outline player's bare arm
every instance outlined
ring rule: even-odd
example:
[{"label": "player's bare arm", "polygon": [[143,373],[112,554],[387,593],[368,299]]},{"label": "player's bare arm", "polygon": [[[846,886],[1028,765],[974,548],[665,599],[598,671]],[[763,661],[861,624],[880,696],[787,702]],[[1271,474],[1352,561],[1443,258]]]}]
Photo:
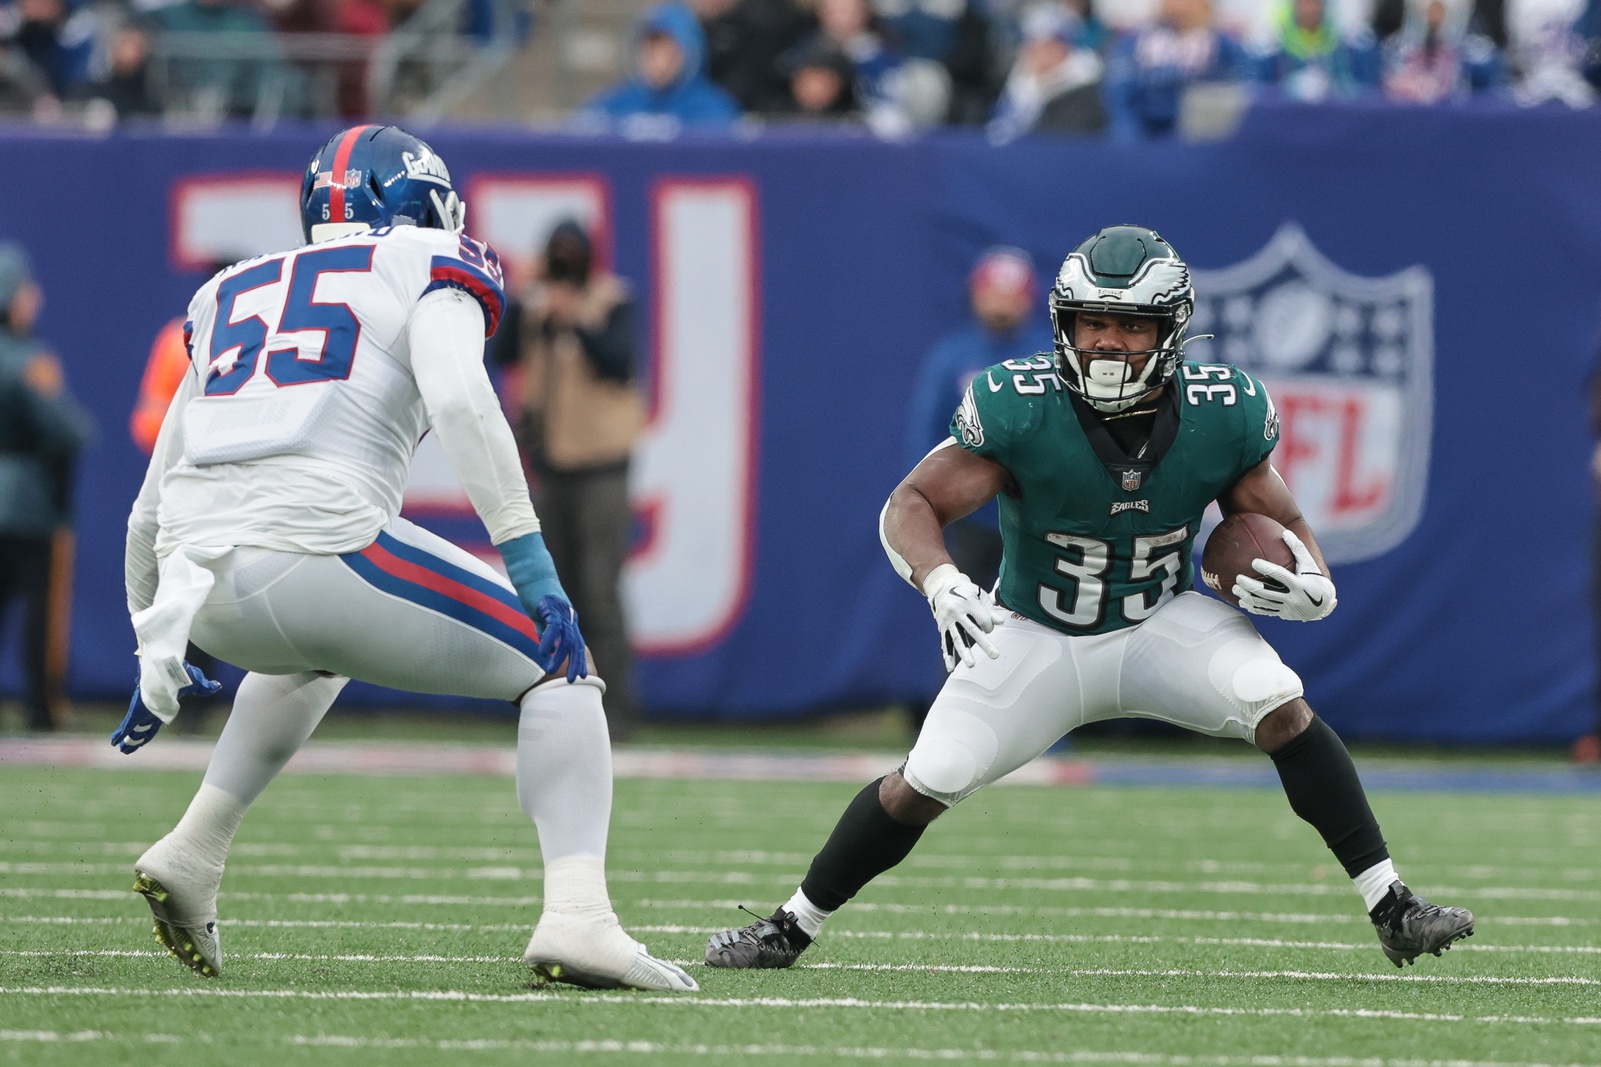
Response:
[{"label": "player's bare arm", "polygon": [[[1321,574],[1327,576],[1329,571],[1314,534],[1285,483],[1267,458],[1247,473],[1230,489],[1219,497],[1218,503],[1225,516],[1240,513],[1261,514],[1273,519],[1296,537]],[[1297,698],[1270,713],[1258,725],[1254,738],[1256,746],[1271,755],[1304,732],[1312,723],[1313,713],[1305,699]],[[1334,596],[1330,593],[1330,611]]]},{"label": "player's bare arm", "polygon": [[1235,485],[1217,499],[1224,516],[1245,512],[1261,514],[1277,521],[1301,540],[1323,573],[1328,574],[1328,568],[1311,527],[1306,521],[1286,484],[1267,458],[1247,472]]},{"label": "player's bare arm", "polygon": [[1011,478],[1003,466],[957,447],[941,446],[924,458],[891,494],[883,514],[882,531],[886,547],[898,554],[910,569],[909,582],[921,590],[925,579],[940,565],[954,565],[943,540],[943,528],[977,510],[1005,489]]},{"label": "player's bare arm", "polygon": [[942,655],[948,671],[959,663],[972,667],[975,647],[993,660],[1000,654],[988,637],[1002,613],[991,596],[958,569],[943,545],[943,527],[990,501],[1010,480],[1006,470],[998,464],[955,447],[953,439],[931,452],[893,493],[880,518],[880,537],[884,548],[898,574],[927,598],[940,634]]}]

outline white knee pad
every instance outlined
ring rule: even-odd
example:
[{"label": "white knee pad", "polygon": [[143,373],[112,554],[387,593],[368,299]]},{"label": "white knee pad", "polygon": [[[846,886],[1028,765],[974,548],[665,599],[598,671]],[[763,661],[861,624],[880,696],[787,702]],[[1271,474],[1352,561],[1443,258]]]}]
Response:
[{"label": "white knee pad", "polygon": [[952,806],[987,783],[998,752],[998,740],[993,728],[981,718],[960,709],[938,708],[930,716],[902,771],[903,778],[917,792]]},{"label": "white knee pad", "polygon": [[1244,738],[1250,740],[1258,724],[1269,712],[1303,694],[1303,685],[1297,674],[1283,663],[1267,644],[1254,634],[1251,638],[1230,641],[1214,653],[1208,665],[1209,680],[1217,691],[1237,707],[1242,724],[1250,731]]}]

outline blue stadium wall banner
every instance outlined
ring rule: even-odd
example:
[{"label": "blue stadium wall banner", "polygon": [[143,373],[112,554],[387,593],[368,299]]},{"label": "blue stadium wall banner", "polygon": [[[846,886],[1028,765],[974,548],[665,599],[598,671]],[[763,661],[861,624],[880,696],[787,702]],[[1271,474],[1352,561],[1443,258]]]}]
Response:
[{"label": "blue stadium wall banner", "polygon": [[[893,573],[878,543],[877,514],[905,470],[909,390],[928,348],[967,320],[965,277],[981,250],[998,243],[1027,249],[1047,277],[1078,240],[1107,224],[1131,222],[1156,228],[1191,263],[1198,298],[1189,358],[1242,365],[1269,386],[1282,435],[1274,458],[1329,552],[1341,607],[1319,624],[1259,623],[1305,683],[1309,702],[1347,737],[1468,743],[1569,741],[1593,721],[1596,643],[1588,611],[1591,490],[1585,392],[1601,316],[1601,115],[1563,109],[1310,107],[1257,107],[1230,141],[1129,146],[1070,139],[993,144],[960,132],[895,143],[809,132],[649,143],[508,131],[428,131],[467,197],[469,232],[498,248],[514,292],[554,223],[576,217],[595,234],[597,255],[637,293],[652,412],[632,470],[637,534],[626,587],[647,711],[657,718],[778,718],[929,697],[943,672],[926,603]],[[71,387],[98,417],[103,434],[79,466],[72,692],[80,698],[125,699],[135,662],[121,579],[125,522],[146,462],[125,431],[151,341],[184,307],[213,264],[299,244],[299,169],[332,130],[309,126],[264,134],[59,136],[4,131],[0,195],[13,206],[0,231],[30,248],[48,302],[37,333],[61,355]],[[441,453],[425,439],[406,498],[405,514],[493,561],[495,554]],[[346,702],[420,700],[353,685]]]}]

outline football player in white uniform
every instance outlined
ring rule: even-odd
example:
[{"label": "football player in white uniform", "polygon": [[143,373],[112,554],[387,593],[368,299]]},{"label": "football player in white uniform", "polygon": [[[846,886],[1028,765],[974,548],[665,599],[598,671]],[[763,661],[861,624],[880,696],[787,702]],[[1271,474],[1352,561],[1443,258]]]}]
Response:
[{"label": "football player in white uniform", "polygon": [[[228,848],[247,808],[304,742],[349,678],[421,692],[504,699],[520,705],[517,798],[537,828],[544,865],[544,909],[523,957],[543,980],[656,990],[694,990],[697,984],[677,966],[654,958],[622,930],[611,908],[603,871],[613,783],[600,680],[589,673],[581,632],[539,532],[513,439],[483,365],[483,347],[504,309],[501,271],[494,251],[462,233],[465,211],[443,162],[424,142],[396,128],[367,125],[338,133],[314,155],[302,182],[303,247],[238,263],[203,285],[188,309],[192,370],[171,404],[128,526],[126,592],[140,646],[140,678],[128,715],[111,740],[126,752],[136,751],[178,712],[181,700],[216,688],[181,657],[188,641],[248,671],[199,791],[176,828],[137,859],[135,889],[149,900],[158,936],[183,963],[204,976],[221,973],[216,900]],[[472,555],[398,517],[413,450],[433,430],[506,564],[509,582]]]}]

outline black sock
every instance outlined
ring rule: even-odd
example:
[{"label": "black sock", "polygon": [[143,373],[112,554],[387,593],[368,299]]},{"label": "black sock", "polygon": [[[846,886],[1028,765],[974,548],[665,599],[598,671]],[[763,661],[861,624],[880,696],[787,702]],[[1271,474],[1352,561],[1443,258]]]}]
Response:
[{"label": "black sock", "polygon": [[904,824],[892,818],[878,799],[881,778],[867,785],[849,804],[824,846],[815,857],[800,888],[811,902],[821,909],[832,911],[839,908],[875,877],[895,866],[907,856],[927,827]]},{"label": "black sock", "polygon": [[1348,874],[1352,878],[1389,857],[1385,841],[1369,805],[1352,760],[1336,733],[1315,714],[1309,727],[1271,755],[1293,811],[1316,829]]}]

